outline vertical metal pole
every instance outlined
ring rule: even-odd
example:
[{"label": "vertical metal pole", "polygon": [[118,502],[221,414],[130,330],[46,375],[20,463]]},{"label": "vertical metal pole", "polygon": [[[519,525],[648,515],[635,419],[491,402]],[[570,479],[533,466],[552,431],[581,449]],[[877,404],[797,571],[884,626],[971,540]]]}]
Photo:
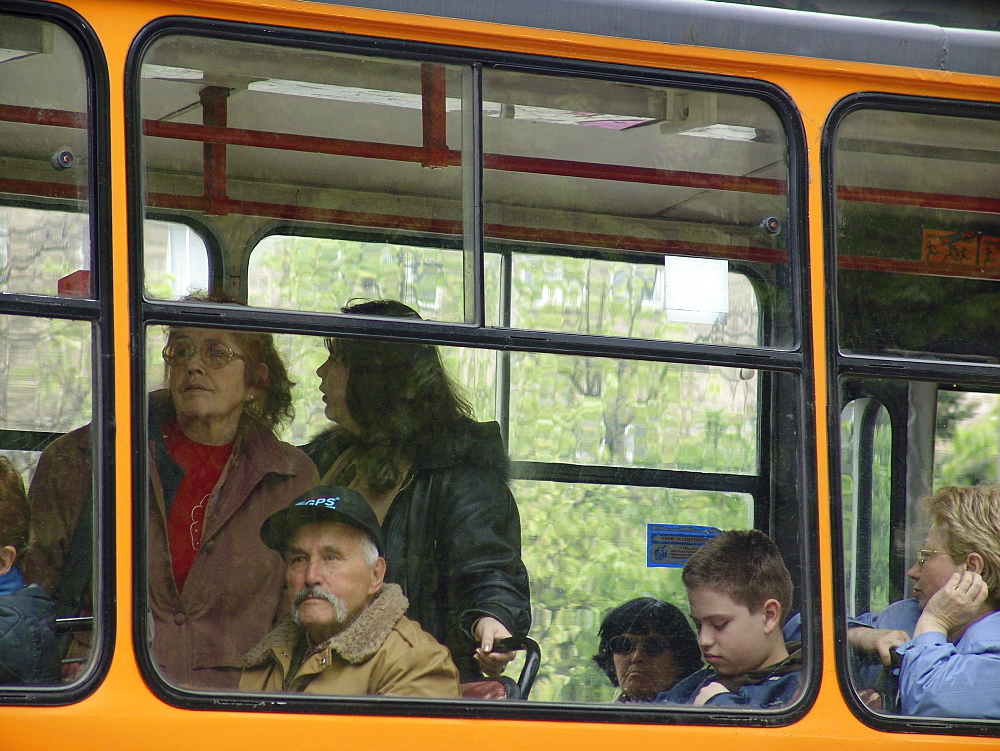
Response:
[{"label": "vertical metal pole", "polygon": [[[500,425],[504,444],[509,448],[510,418],[510,393],[511,381],[510,352],[506,350],[497,351],[496,404],[496,418]],[[511,324],[512,286],[512,252],[506,248],[501,254],[500,285],[500,326],[508,329]]]},{"label": "vertical metal pole", "polygon": [[465,322],[478,326],[484,325],[484,301],[482,187],[482,167],[481,66],[473,65],[465,68],[462,78],[463,90],[462,127],[463,241],[463,262]]}]

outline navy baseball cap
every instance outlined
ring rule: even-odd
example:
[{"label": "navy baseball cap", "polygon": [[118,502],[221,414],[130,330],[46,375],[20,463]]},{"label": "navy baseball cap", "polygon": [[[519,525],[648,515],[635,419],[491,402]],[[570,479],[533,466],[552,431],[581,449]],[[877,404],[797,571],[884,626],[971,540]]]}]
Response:
[{"label": "navy baseball cap", "polygon": [[267,546],[284,554],[293,535],[303,524],[321,521],[329,521],[347,524],[366,532],[376,546],[380,555],[384,555],[384,546],[381,528],[375,514],[365,499],[357,492],[342,486],[317,486],[293,500],[289,506],[274,513],[264,521],[260,531],[260,537]]}]

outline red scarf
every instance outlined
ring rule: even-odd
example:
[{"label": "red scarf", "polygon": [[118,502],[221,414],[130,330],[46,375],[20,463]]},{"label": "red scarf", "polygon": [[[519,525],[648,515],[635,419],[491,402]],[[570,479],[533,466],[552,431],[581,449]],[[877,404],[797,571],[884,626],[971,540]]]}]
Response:
[{"label": "red scarf", "polygon": [[167,535],[173,573],[178,591],[183,591],[185,581],[201,543],[204,518],[212,494],[231,453],[233,443],[219,446],[206,445],[195,442],[186,436],[175,421],[170,421],[164,427],[164,444],[169,456],[184,471],[167,517]]}]

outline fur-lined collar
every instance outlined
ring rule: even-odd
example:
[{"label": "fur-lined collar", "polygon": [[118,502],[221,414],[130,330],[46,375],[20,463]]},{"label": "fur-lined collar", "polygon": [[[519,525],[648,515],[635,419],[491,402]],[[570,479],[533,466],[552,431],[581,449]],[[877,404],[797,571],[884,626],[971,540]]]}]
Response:
[{"label": "fur-lined collar", "polygon": [[[404,615],[409,603],[398,584],[388,583],[374,596],[371,602],[348,628],[332,637],[316,649],[317,653],[328,650],[336,652],[348,663],[357,664],[365,662],[379,650],[398,621]],[[272,650],[281,648],[291,651],[304,632],[293,621],[287,620],[271,631],[243,657],[244,668],[251,669],[262,667],[269,661]]]}]

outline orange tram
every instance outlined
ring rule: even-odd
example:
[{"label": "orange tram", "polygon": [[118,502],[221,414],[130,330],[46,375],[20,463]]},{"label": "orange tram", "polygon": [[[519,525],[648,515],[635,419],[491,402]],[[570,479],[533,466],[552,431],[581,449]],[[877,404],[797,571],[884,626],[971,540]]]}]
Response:
[{"label": "orange tram", "polygon": [[[707,746],[717,749],[989,748],[995,746],[1000,717],[908,714],[861,680],[848,634],[859,618],[910,596],[909,570],[932,553],[922,499],[941,486],[998,482],[1000,432],[1000,20],[981,4],[839,2],[748,4],[707,0],[548,0],[466,3],[431,0],[134,0],[7,0],[0,11],[0,452],[21,475],[31,509],[30,550],[48,549],[49,578],[24,571],[55,600],[59,678],[0,685],[0,739],[8,751],[66,746],[133,749],[311,747],[436,749],[583,749]],[[296,451],[331,426],[325,376],[336,344],[424,347],[437,352],[475,415],[502,438],[530,597],[519,653],[506,673],[521,681],[519,698],[418,698],[259,692],[181,677],[162,667],[166,627],[191,628],[192,665],[208,661],[195,621],[236,618],[219,649],[229,676],[238,676],[243,645],[235,612],[271,612],[255,567],[212,564],[210,540],[190,568],[210,604],[159,600],[155,397],[184,357],[249,362],[237,343],[264,336],[287,368],[289,401],[270,438]],[[792,700],[762,708],[621,702],[615,676],[594,662],[603,617],[624,601],[649,596],[689,611],[680,568],[700,538],[722,529],[761,529],[776,542],[795,589],[788,619],[802,645],[802,675]],[[348,306],[357,299],[401,301],[418,316],[359,315]],[[175,344],[180,329],[196,341],[188,350]],[[413,553],[414,572],[431,564]]]}]

